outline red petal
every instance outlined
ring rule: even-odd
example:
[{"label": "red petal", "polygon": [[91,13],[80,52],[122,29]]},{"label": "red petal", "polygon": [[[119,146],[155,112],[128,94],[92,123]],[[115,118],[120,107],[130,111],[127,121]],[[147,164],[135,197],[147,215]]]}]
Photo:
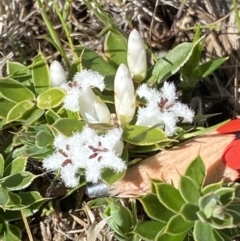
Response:
[{"label": "red petal", "polygon": [[220,133],[224,134],[229,133],[240,131],[240,119],[235,119],[233,120],[232,120],[223,125],[218,128],[217,127],[217,132]]},{"label": "red petal", "polygon": [[235,170],[240,170],[240,139],[237,139],[235,140],[229,144],[225,150],[223,155],[223,159],[227,166]]}]

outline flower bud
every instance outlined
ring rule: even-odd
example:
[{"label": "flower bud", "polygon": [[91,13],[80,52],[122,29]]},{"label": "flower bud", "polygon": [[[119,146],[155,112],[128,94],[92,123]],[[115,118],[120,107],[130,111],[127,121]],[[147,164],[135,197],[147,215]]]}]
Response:
[{"label": "flower bud", "polygon": [[128,49],[127,56],[128,66],[130,71],[133,76],[134,80],[141,81],[145,79],[147,70],[147,66],[146,51],[145,49],[143,40],[137,30],[133,29],[131,32],[128,39]]},{"label": "flower bud", "polygon": [[132,120],[135,113],[136,103],[136,99],[133,82],[129,71],[127,67],[123,64],[121,64],[118,68],[115,77],[114,83],[114,87],[115,107],[117,116],[121,126],[125,126],[130,123],[131,119]]},{"label": "flower bud", "polygon": [[50,79],[51,87],[60,87],[61,84],[66,82],[66,74],[62,66],[58,61],[55,60],[51,63],[50,68]]},{"label": "flower bud", "polygon": [[81,115],[84,120],[90,123],[110,123],[110,112],[106,104],[97,97],[94,93],[90,87],[88,87],[82,94],[79,98],[80,115]]}]

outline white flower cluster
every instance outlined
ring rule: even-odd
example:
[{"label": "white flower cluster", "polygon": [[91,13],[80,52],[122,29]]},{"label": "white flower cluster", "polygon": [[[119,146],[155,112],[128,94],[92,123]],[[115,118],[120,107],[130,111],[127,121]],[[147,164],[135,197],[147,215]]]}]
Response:
[{"label": "white flower cluster", "polygon": [[[118,67],[114,81],[114,93],[115,109],[119,125],[123,127],[129,124],[132,120],[136,111],[136,94],[141,98],[145,99],[147,103],[143,106],[139,106],[137,110],[137,120],[134,124],[151,127],[155,126],[163,129],[169,137],[176,132],[176,123],[180,121],[187,122],[192,122],[194,114],[187,106],[177,101],[176,90],[174,84],[165,82],[160,90],[148,87],[147,84],[141,84],[135,92],[133,80],[139,83],[145,79],[147,71],[146,54],[143,41],[137,31],[133,30],[130,35],[128,41],[128,50],[127,55],[128,67],[122,64]],[[81,133],[76,133],[72,136],[68,138],[60,135],[56,137],[54,144],[55,150],[53,154],[43,160],[43,166],[49,170],[59,170],[61,176],[67,187],[73,187],[77,185],[79,181],[79,175],[76,175],[82,168],[85,172],[86,180],[90,182],[97,182],[100,178],[102,168],[107,167],[112,169],[116,172],[120,172],[126,169],[126,165],[119,156],[122,153],[123,145],[121,138],[123,129],[117,128],[108,131],[106,135],[99,135],[89,127],[85,127]],[[109,107],[93,92],[92,88],[96,87],[101,91],[105,89],[104,77],[98,73],[91,70],[83,70],[75,75],[72,81],[67,82],[65,72],[60,63],[54,61],[50,67],[50,73],[51,85],[62,88],[66,93],[63,103],[64,108],[75,112],[79,112],[82,118],[88,123],[111,123]]]},{"label": "white flower cluster", "polygon": [[120,158],[123,148],[123,143],[121,139],[122,133],[122,128],[115,128],[109,131],[104,135],[99,135],[92,129],[88,127],[85,127],[82,132],[73,134],[71,137],[66,137],[62,135],[55,136],[54,144],[55,152],[43,160],[43,167],[50,171],[58,170],[64,183],[65,183],[66,187],[76,187],[79,183],[79,177],[78,172],[84,168],[86,181],[96,183],[100,178],[102,169],[107,167],[111,169],[115,172],[123,172],[126,168],[126,163]]}]

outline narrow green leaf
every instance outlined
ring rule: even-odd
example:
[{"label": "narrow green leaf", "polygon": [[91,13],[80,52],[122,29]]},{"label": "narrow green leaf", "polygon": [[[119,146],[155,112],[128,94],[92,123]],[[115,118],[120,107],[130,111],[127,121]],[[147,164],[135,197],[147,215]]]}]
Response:
[{"label": "narrow green leaf", "polygon": [[157,221],[164,222],[168,222],[168,221],[174,214],[174,213],[165,207],[159,200],[157,196],[157,195],[150,193],[139,199],[139,200],[142,204],[145,211],[150,218]]},{"label": "narrow green leaf", "polygon": [[83,121],[71,119],[63,118],[58,120],[51,126],[51,127],[58,132],[66,136],[70,136],[74,133],[77,132],[81,132],[84,126],[85,126],[85,122]]},{"label": "narrow green leaf", "polygon": [[205,176],[205,167],[203,162],[200,156],[197,156],[191,163],[186,170],[184,176],[186,176],[190,178],[195,184],[197,189],[200,191],[201,188],[204,182]]},{"label": "narrow green leaf", "polygon": [[9,123],[17,120],[22,117],[25,113],[31,109],[34,105],[33,101],[29,100],[25,100],[18,103],[14,106],[12,108],[8,113],[7,117],[6,118],[6,123]]},{"label": "narrow green leaf", "polygon": [[18,103],[25,100],[34,100],[35,96],[34,95],[28,88],[16,81],[10,78],[6,78],[8,79],[2,79],[0,82],[0,93],[2,96],[4,98],[15,103]]},{"label": "narrow green leaf", "polygon": [[228,58],[229,57],[222,57],[224,58],[219,58],[211,60],[203,64],[198,66],[194,72],[199,73],[199,78],[204,78],[211,74],[211,73],[222,65]]},{"label": "narrow green leaf", "polygon": [[2,187],[8,190],[13,191],[21,190],[21,189],[25,188],[31,184],[32,182],[37,176],[36,176],[29,172],[20,172],[22,173],[17,173],[6,178],[4,180],[2,183]]},{"label": "narrow green leaf", "polygon": [[56,107],[60,105],[62,102],[66,94],[65,93],[62,89],[56,87],[46,90],[46,91],[41,93],[37,98],[37,107],[41,109],[51,109]]},{"label": "narrow green leaf", "polygon": [[200,197],[200,194],[198,186],[197,188],[195,182],[190,178],[186,176],[181,176],[180,181],[180,183],[179,190],[184,200],[188,203],[189,203],[193,204],[198,205],[198,201]]},{"label": "narrow green leaf", "polygon": [[35,57],[33,61],[33,65],[32,72],[33,82],[35,90],[35,91],[38,95],[49,89],[50,83],[49,70],[46,59],[44,57],[41,53]]},{"label": "narrow green leaf", "polygon": [[177,213],[180,212],[181,209],[185,202],[180,193],[178,189],[177,189],[173,186],[169,184],[161,183],[157,184],[156,182],[155,187],[156,185],[157,196],[161,203],[170,210]]},{"label": "narrow green leaf", "polygon": [[110,62],[113,62],[117,68],[121,63],[127,65],[127,40],[118,32],[112,31],[110,30],[107,35],[105,39],[105,41],[104,48],[107,55],[110,60]]},{"label": "narrow green leaf", "polygon": [[6,168],[4,172],[4,177],[5,177],[15,174],[19,173],[24,172],[26,167],[27,161],[27,157],[18,157],[14,159]]},{"label": "narrow green leaf", "polygon": [[137,223],[132,232],[135,234],[136,234],[144,240],[150,241],[155,239],[155,238],[160,231],[164,228],[166,224],[161,222],[150,220],[152,221],[146,221],[138,223]]},{"label": "narrow green leaf", "polygon": [[122,137],[124,141],[128,142],[129,143],[141,146],[147,146],[162,142],[165,142],[169,140],[166,135],[165,132],[158,128],[150,128],[145,126],[129,125],[124,128]]},{"label": "narrow green leaf", "polygon": [[4,166],[5,162],[4,159],[1,153],[0,154],[0,180],[2,177],[4,172],[4,168],[5,164]]}]

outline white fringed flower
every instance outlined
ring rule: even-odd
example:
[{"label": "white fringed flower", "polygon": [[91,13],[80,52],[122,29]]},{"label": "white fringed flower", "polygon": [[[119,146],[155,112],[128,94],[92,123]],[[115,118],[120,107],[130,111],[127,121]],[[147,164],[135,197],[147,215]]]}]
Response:
[{"label": "white fringed flower", "polygon": [[58,61],[54,60],[51,64],[49,70],[50,78],[50,82],[52,87],[59,87],[62,85],[60,84],[66,83],[66,74],[62,66]]},{"label": "white fringed flower", "polygon": [[114,87],[115,107],[117,116],[121,126],[124,126],[130,123],[130,122],[133,118],[135,112],[136,106],[136,97],[133,82],[129,71],[127,67],[123,64],[121,64],[118,68],[115,77],[114,83]]},{"label": "white fringed flower", "polygon": [[90,87],[97,87],[102,92],[105,86],[104,81],[104,77],[97,72],[90,70],[83,70],[74,76],[73,81],[66,83],[61,85],[61,88],[65,90],[66,96],[64,100],[64,108],[70,110],[74,112],[80,112],[81,116],[86,122],[93,123],[110,123],[110,113],[108,108],[104,102],[97,96],[94,93]]},{"label": "white fringed flower", "polygon": [[121,138],[123,129],[117,128],[110,130],[104,135],[99,135],[92,129],[86,126],[81,133],[76,133],[70,137],[66,137],[59,135],[55,138],[54,145],[55,150],[53,154],[43,160],[43,167],[50,171],[58,170],[63,181],[67,187],[74,187],[78,185],[79,181],[79,170],[85,170],[85,175],[88,182],[96,183],[101,177],[101,173],[102,169],[107,167],[116,172],[120,172],[126,170],[126,165],[120,157],[123,150],[123,144]]},{"label": "white fringed flower", "polygon": [[133,29],[130,34],[128,40],[128,47],[127,56],[128,66],[130,71],[133,76],[134,80],[141,81],[145,79],[147,71],[147,66],[146,51],[145,49],[143,40],[137,30]]},{"label": "white fringed flower", "polygon": [[137,120],[136,125],[150,126],[149,127],[157,125],[161,128],[165,130],[166,134],[170,136],[174,134],[176,130],[176,123],[182,118],[184,122],[192,122],[194,114],[194,112],[185,105],[177,101],[176,91],[175,87],[173,83],[164,82],[163,87],[159,91],[155,89],[149,87],[145,84],[142,84],[136,91],[140,98],[145,98],[148,104],[144,107],[139,107],[137,116]]}]

